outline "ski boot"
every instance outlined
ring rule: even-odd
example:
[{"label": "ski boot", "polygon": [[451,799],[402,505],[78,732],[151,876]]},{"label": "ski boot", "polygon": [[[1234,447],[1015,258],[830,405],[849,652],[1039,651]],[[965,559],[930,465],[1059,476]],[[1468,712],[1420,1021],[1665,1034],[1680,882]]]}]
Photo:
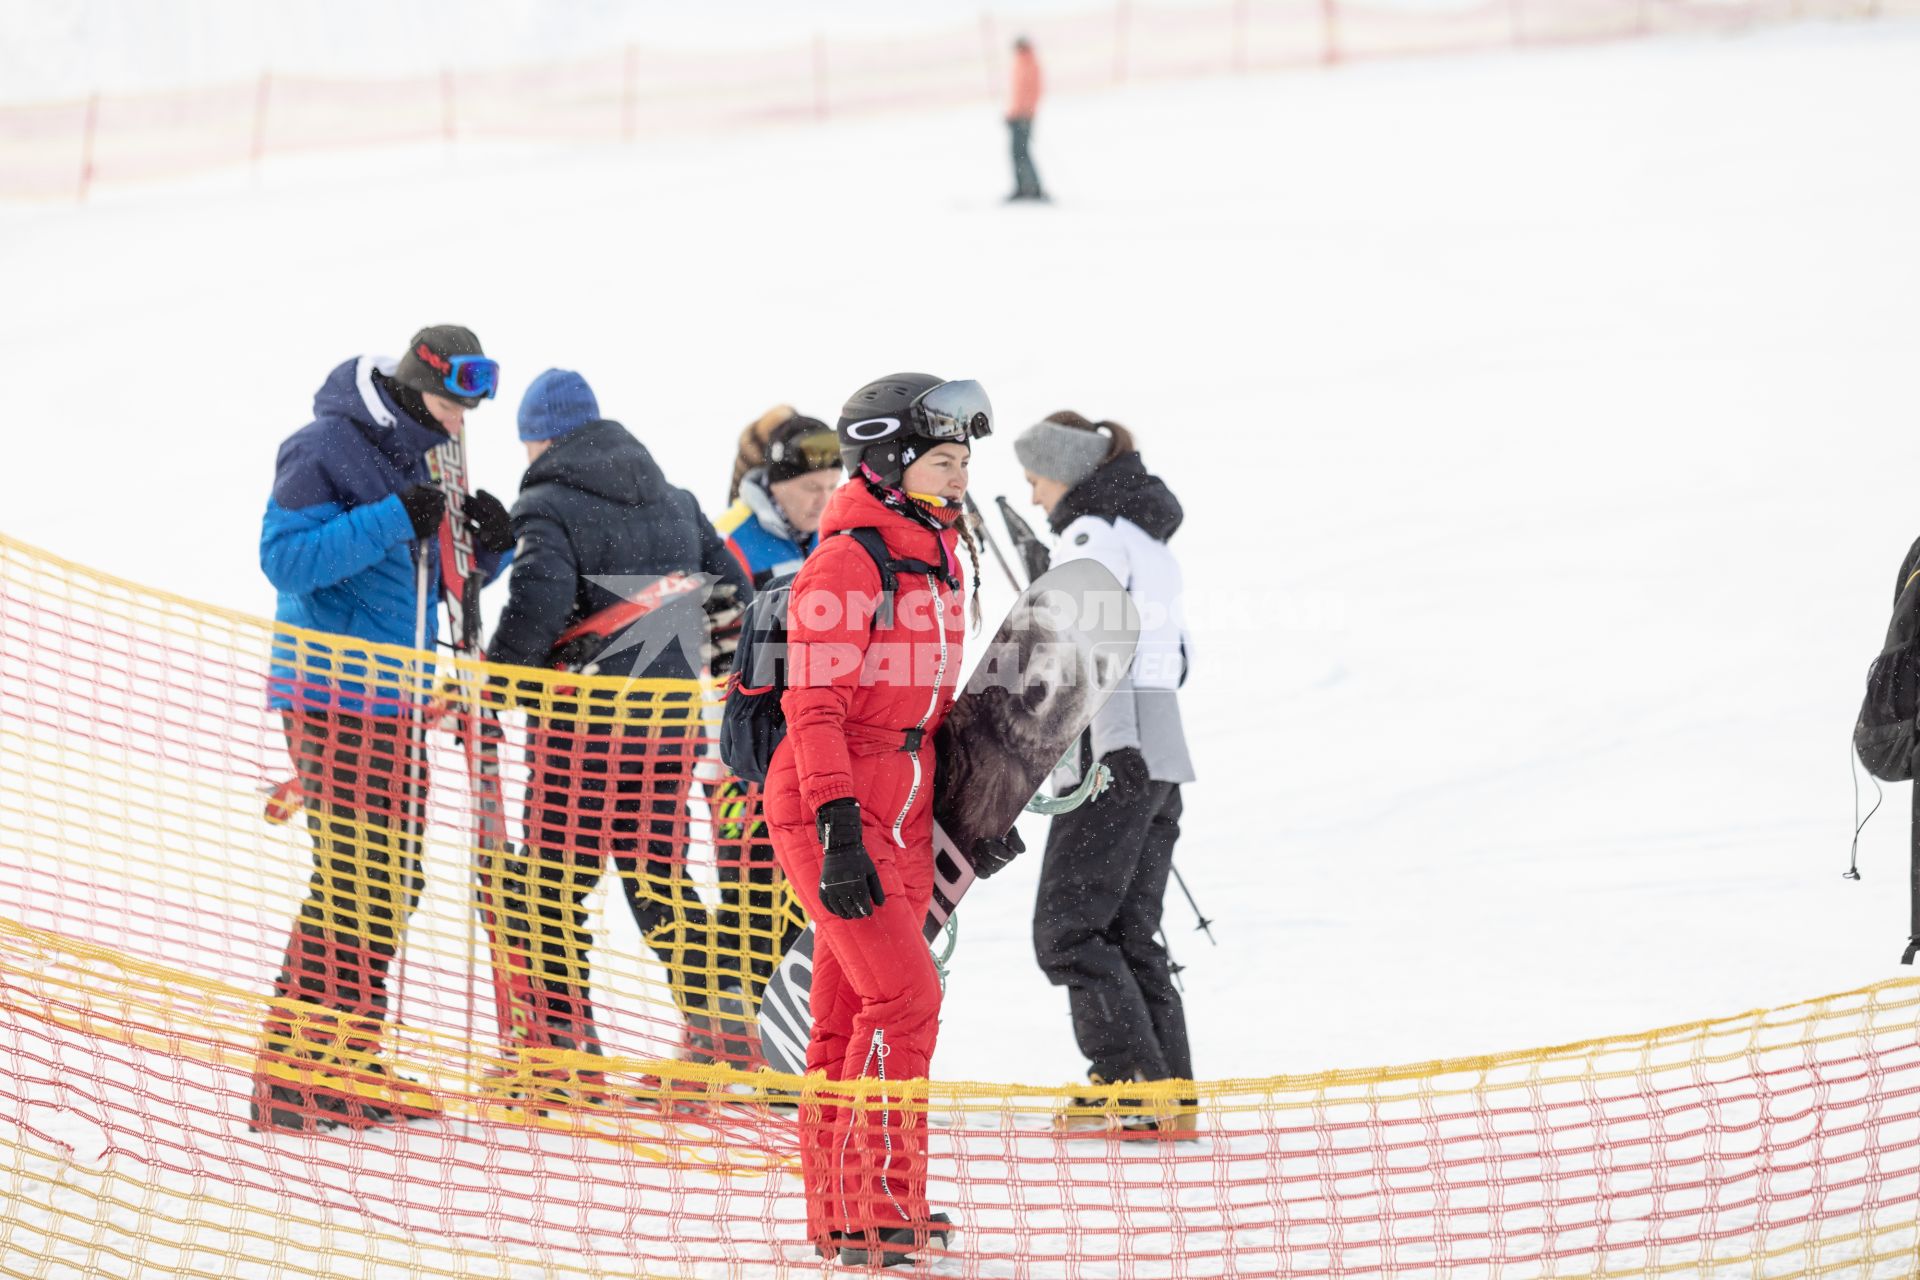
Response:
[{"label": "ski boot", "polygon": [[[1155,1139],[1169,1141],[1189,1140],[1198,1136],[1198,1102],[1191,1096],[1150,1105],[1140,1098],[1117,1097],[1102,1093],[1073,1096],[1052,1117],[1053,1130],[1063,1133],[1083,1133],[1117,1139]],[[1098,1070],[1089,1070],[1089,1082],[1097,1088],[1122,1082],[1107,1080]]]},{"label": "ski boot", "polygon": [[[945,1251],[954,1233],[953,1223],[948,1213],[932,1213],[922,1224],[907,1224],[856,1233],[830,1232],[830,1248],[837,1249],[838,1261],[849,1266],[869,1266],[881,1269],[909,1265],[929,1249]],[[822,1255],[832,1257],[826,1249],[821,1249]]]},{"label": "ski boot", "polygon": [[254,1094],[249,1107],[250,1129],[255,1132],[271,1131],[314,1132],[343,1127],[356,1130],[408,1121],[440,1119],[444,1111],[431,1094],[412,1080],[391,1076],[380,1063],[354,1069],[263,1060],[256,1069]]}]

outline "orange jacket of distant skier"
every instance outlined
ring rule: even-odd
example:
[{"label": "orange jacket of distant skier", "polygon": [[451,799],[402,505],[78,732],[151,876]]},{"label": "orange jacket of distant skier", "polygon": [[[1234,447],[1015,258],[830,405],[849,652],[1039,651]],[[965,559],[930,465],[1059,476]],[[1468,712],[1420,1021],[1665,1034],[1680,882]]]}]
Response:
[{"label": "orange jacket of distant skier", "polygon": [[1010,119],[1031,119],[1035,116],[1042,91],[1041,71],[1035,54],[1030,47],[1016,50],[1014,56],[1011,94],[1007,114]]}]

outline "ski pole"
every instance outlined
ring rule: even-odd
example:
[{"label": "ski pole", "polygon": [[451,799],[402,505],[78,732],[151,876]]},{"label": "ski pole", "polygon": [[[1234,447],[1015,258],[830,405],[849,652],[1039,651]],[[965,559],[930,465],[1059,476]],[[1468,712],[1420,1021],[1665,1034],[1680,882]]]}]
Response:
[{"label": "ski pole", "polygon": [[1163,951],[1167,956],[1169,977],[1174,981],[1177,990],[1184,995],[1184,983],[1181,977],[1184,971],[1185,966],[1177,962],[1173,955],[1172,949],[1164,928],[1158,930],[1158,935]]},{"label": "ski pole", "polygon": [[964,509],[974,528],[978,530],[988,547],[992,557],[1005,575],[1016,594],[1025,589],[1018,580],[1010,564],[992,533],[972,496],[968,494],[964,499]]},{"label": "ski pole", "polygon": [[[407,814],[417,827],[421,861],[424,865],[426,816],[424,807],[426,756],[425,709],[427,698],[425,671],[417,656],[412,663],[415,685],[410,713],[405,773],[410,782],[407,797]],[[414,547],[416,598],[413,651],[417,654],[425,648],[428,611],[428,560],[423,544],[416,540]],[[394,1022],[397,1028],[405,1026],[404,935],[396,931],[393,966]],[[390,878],[390,885],[400,884],[403,892],[410,892],[412,876],[408,868],[400,867]],[[404,914],[396,909],[395,919],[405,919]]]},{"label": "ski pole", "polygon": [[1004,495],[996,499],[1011,542],[1021,558],[1030,579],[1039,577],[1047,571],[1051,563],[1051,554],[1032,529],[1015,511]]},{"label": "ski pole", "polygon": [[1173,866],[1172,874],[1198,920],[1198,930],[1204,932],[1212,945],[1217,946],[1217,941],[1211,933],[1211,921],[1204,916],[1197,904],[1177,866]]}]

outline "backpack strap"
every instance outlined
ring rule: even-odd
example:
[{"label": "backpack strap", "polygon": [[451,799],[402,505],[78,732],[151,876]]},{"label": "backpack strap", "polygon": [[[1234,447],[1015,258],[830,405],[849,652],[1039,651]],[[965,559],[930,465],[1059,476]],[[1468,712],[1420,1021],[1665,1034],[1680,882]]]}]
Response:
[{"label": "backpack strap", "polygon": [[880,571],[883,593],[890,597],[897,588],[896,564],[878,529],[871,527],[860,527],[843,531],[864,549]]},{"label": "backpack strap", "polygon": [[859,527],[844,531],[866,552],[881,574],[881,597],[875,617],[875,626],[891,626],[893,619],[893,604],[897,586],[895,563],[878,529],[871,527]]},{"label": "backpack strap", "polygon": [[893,619],[893,601],[898,585],[898,574],[903,572],[917,576],[932,576],[945,583],[950,590],[958,592],[960,585],[956,578],[943,567],[915,559],[893,557],[879,530],[873,527],[858,527],[841,531],[852,538],[865,550],[880,572],[882,583],[882,598],[875,620],[875,626],[891,626]]}]

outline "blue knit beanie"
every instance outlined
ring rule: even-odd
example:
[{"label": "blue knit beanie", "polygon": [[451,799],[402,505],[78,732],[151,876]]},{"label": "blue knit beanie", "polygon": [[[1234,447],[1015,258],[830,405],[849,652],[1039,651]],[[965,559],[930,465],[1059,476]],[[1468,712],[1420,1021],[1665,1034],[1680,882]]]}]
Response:
[{"label": "blue knit beanie", "polygon": [[576,372],[558,369],[549,369],[537,376],[526,391],[518,409],[518,433],[520,440],[529,442],[554,439],[600,419],[601,415],[594,395],[584,378]]}]

